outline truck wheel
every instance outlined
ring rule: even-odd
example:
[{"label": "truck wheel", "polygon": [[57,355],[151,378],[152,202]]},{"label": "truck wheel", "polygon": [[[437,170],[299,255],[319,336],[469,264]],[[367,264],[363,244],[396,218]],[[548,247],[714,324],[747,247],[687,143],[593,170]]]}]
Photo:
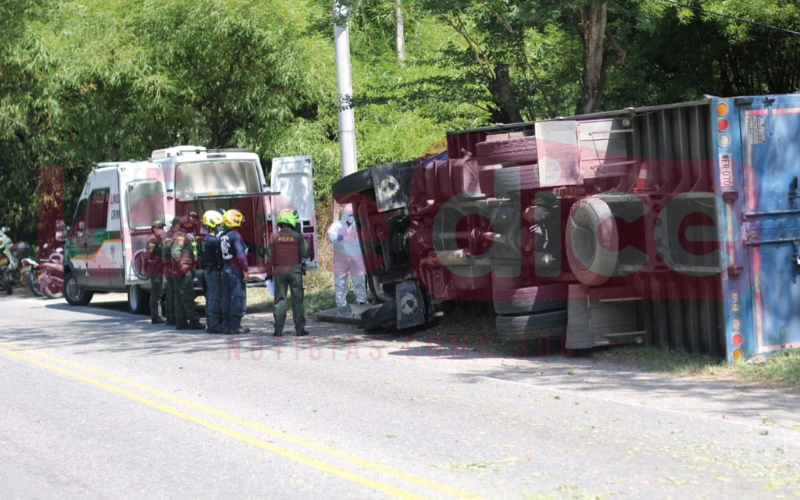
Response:
[{"label": "truck wheel", "polygon": [[482,192],[486,194],[492,194],[496,197],[500,197],[526,190],[537,188],[540,186],[539,179],[538,165],[525,165],[521,166],[505,167],[498,169],[490,169],[479,172],[479,180]]},{"label": "truck wheel", "polygon": [[129,311],[134,314],[143,314],[141,315],[149,314],[149,293],[143,290],[140,285],[134,285],[129,287],[128,288],[128,301]]},{"label": "truck wheel", "polygon": [[500,141],[487,141],[476,144],[476,157],[478,164],[482,166],[506,163],[535,163],[538,159],[537,145],[535,136],[530,136],[526,137],[518,137]]},{"label": "truck wheel", "polygon": [[568,290],[568,286],[565,282],[534,287],[530,287],[515,289],[494,289],[493,301],[495,312],[500,315],[530,314],[565,309]]},{"label": "truck wheel", "polygon": [[68,273],[64,287],[64,295],[67,302],[73,306],[83,306],[88,304],[91,300],[93,296],[93,292],[86,291],[80,288],[74,275]]},{"label": "truck wheel", "polygon": [[354,173],[340,179],[333,184],[332,189],[332,194],[335,200],[339,203],[349,203],[353,195],[372,189],[374,186],[371,170],[365,169]]},{"label": "truck wheel", "polygon": [[566,333],[567,321],[567,310],[558,310],[560,311],[547,312],[526,316],[498,316],[496,319],[496,326],[497,336],[504,341],[527,341],[550,337],[558,337]]},{"label": "truck wheel", "polygon": [[373,307],[364,311],[361,316],[362,325],[366,333],[376,333],[380,330],[392,330],[396,328],[397,314],[396,304],[393,302],[387,302],[377,306]]},{"label": "truck wheel", "polygon": [[609,205],[597,196],[579,201],[572,207],[566,233],[566,248],[570,269],[580,283],[589,286],[596,286],[604,283],[610,279],[616,269],[618,257],[617,251],[619,242],[617,226]]}]

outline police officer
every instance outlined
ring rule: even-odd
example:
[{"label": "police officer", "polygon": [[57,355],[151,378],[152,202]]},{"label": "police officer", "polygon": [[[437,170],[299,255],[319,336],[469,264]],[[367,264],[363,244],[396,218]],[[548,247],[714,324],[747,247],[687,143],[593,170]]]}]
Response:
[{"label": "police officer", "polygon": [[148,241],[146,252],[146,273],[149,277],[151,287],[150,294],[150,304],[151,320],[152,324],[163,324],[165,320],[159,313],[159,307],[163,292],[164,270],[162,244],[166,226],[165,222],[161,220],[154,220],[151,227],[152,234]]},{"label": "police officer", "polygon": [[190,329],[194,330],[205,329],[204,325],[200,322],[196,308],[193,281],[193,272],[196,262],[196,242],[192,232],[193,224],[189,216],[180,219],[180,229],[176,232],[172,246],[172,256],[174,269],[176,294],[175,307],[176,330]]},{"label": "police officer", "polygon": [[203,276],[206,284],[206,320],[207,324],[206,331],[210,333],[225,333],[221,326],[221,280],[222,260],[217,231],[223,223],[223,217],[219,212],[212,210],[204,212],[202,220],[207,229],[207,233],[202,242],[202,259],[201,263],[204,270]]},{"label": "police officer", "polygon": [[223,222],[225,226],[225,232],[220,238],[220,253],[223,263],[221,278],[222,286],[222,325],[227,327],[227,334],[244,334],[249,333],[251,329],[241,326],[241,322],[246,310],[246,283],[249,277],[249,270],[247,260],[247,248],[237,229],[244,223],[244,216],[240,211],[232,209],[225,212],[223,216]]},{"label": "police officer", "polygon": [[166,232],[162,239],[162,259],[166,284],[166,291],[165,312],[166,320],[165,324],[169,326],[176,326],[175,308],[176,292],[176,276],[173,263],[172,254],[172,248],[176,234],[179,230],[180,226],[180,219],[176,217],[172,219],[170,230]]},{"label": "police officer", "polygon": [[303,278],[302,259],[309,257],[308,245],[302,235],[296,231],[297,222],[299,217],[297,210],[287,208],[280,211],[277,217],[277,222],[279,229],[272,237],[267,252],[272,261],[272,273],[275,288],[274,299],[274,307],[275,331],[273,336],[282,336],[287,312],[287,287],[291,290],[293,319],[297,336],[309,335],[305,328]]}]

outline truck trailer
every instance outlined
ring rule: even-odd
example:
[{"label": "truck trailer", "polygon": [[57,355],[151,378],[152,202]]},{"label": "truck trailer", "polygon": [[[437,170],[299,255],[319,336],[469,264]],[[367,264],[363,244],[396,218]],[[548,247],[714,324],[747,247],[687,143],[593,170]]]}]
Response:
[{"label": "truck trailer", "polygon": [[360,320],[367,330],[416,328],[441,316],[447,301],[490,302],[494,308],[497,336],[510,342],[560,338],[569,350],[624,343],[637,343],[709,354],[733,360],[800,345],[800,208],[796,205],[800,167],[800,95],[721,97],[709,96],[697,101],[619,110],[579,116],[447,132],[447,150],[440,154],[371,168],[340,179],[333,188],[335,200],[354,205],[370,287],[378,303],[364,312]]}]

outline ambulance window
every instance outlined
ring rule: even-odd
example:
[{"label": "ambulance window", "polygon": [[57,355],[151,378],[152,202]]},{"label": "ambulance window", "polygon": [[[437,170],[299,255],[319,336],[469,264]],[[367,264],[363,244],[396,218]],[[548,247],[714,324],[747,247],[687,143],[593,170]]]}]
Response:
[{"label": "ambulance window", "polygon": [[127,205],[128,224],[130,229],[137,229],[150,228],[154,219],[164,219],[163,188],[161,182],[138,182],[128,184]]},{"label": "ambulance window", "polygon": [[232,161],[211,161],[182,163],[178,165],[176,173],[176,195],[180,198],[190,198],[196,196],[246,194],[260,193],[261,188],[256,163],[249,161]]},{"label": "ambulance window", "polygon": [[92,232],[105,231],[106,229],[108,215],[109,195],[109,189],[108,189],[93,191],[90,197],[87,226],[87,230]]},{"label": "ambulance window", "polygon": [[[80,229],[81,223],[85,225],[86,217],[86,211],[88,200],[84,198],[80,201],[78,206],[76,210],[72,225],[70,229],[70,236],[73,237],[80,236],[81,228]],[[85,230],[85,227],[82,229]]]}]

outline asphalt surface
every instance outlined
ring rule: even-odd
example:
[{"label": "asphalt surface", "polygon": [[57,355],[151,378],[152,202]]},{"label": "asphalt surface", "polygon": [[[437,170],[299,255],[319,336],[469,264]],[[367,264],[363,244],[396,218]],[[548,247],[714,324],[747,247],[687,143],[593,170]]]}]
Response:
[{"label": "asphalt surface", "polygon": [[129,315],[122,295],[99,295],[88,307],[70,307],[64,301],[0,296],[0,498],[155,497],[385,498],[394,496],[516,498],[771,498],[800,495],[800,399],[795,395],[702,379],[672,378],[579,358],[560,357],[516,358],[496,344],[468,347],[447,342],[424,343],[400,336],[366,337],[356,327],[309,322],[310,338],[259,336],[271,332],[272,316],[262,312],[244,318],[255,334],[230,337],[151,326],[147,317]]}]

